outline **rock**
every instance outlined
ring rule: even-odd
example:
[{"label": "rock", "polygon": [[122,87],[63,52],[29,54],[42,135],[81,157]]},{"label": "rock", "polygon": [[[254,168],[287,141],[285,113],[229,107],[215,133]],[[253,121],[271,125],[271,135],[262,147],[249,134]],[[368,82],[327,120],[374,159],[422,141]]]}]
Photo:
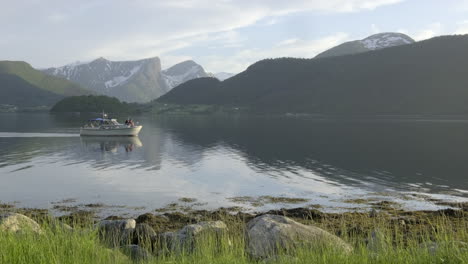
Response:
[{"label": "rock", "polygon": [[134,230],[134,234],[133,243],[142,246],[146,246],[151,245],[151,240],[156,234],[152,227],[147,224],[138,224]]},{"label": "rock", "polygon": [[267,214],[278,215],[282,215],[287,217],[291,217],[305,219],[322,219],[324,218],[324,214],[318,210],[314,209],[309,209],[300,207],[300,208],[283,209],[277,210],[272,210],[266,213]]},{"label": "rock", "polygon": [[152,249],[152,239],[156,236],[156,232],[154,231],[152,227],[147,224],[137,224],[135,228],[136,229],[128,229],[123,233],[122,238],[121,245],[135,244],[145,248],[148,249]]},{"label": "rock", "polygon": [[64,232],[72,232],[73,230],[73,228],[67,224],[63,223],[62,222],[57,220],[53,220],[50,224],[50,226],[51,230],[55,233]]},{"label": "rock", "polygon": [[169,221],[168,217],[161,215],[156,215],[148,213],[147,213],[137,217],[136,220],[137,224],[143,223],[147,224],[153,228],[153,229],[157,230],[168,223]]},{"label": "rock", "polygon": [[133,219],[128,219],[124,220],[105,220],[101,221],[98,225],[99,235],[102,241],[110,247],[116,247],[121,245],[130,243],[130,239],[132,238],[132,234],[136,226],[136,221]]},{"label": "rock", "polygon": [[137,245],[126,245],[121,247],[122,252],[128,256],[133,260],[138,262],[141,261],[147,261],[151,259],[152,257],[149,251]]},{"label": "rock", "polygon": [[428,250],[429,254],[434,255],[436,255],[438,251],[442,248],[450,248],[448,249],[458,248],[462,250],[467,251],[468,249],[468,243],[460,241],[444,241],[442,242],[427,242],[420,244],[420,248],[422,248]]},{"label": "rock", "polygon": [[284,216],[272,215],[267,214],[255,218],[247,224],[247,251],[252,257],[257,259],[268,258],[276,255],[279,250],[286,252],[291,251],[299,247],[304,247],[318,249],[325,247],[330,247],[347,254],[352,251],[351,246],[338,237],[327,232],[317,227],[304,225]]},{"label": "rock", "polygon": [[213,234],[218,238],[226,231],[227,231],[227,227],[225,223],[221,221],[209,221],[205,222],[201,222],[196,224],[191,224],[186,226],[177,232],[167,232],[160,234],[153,239],[155,242],[155,247],[160,253],[169,251],[176,252],[182,250],[188,251],[192,251],[196,246],[197,240],[203,237],[204,235]]},{"label": "rock", "polygon": [[102,220],[99,224],[99,229],[118,229],[122,230],[127,229],[134,229],[136,226],[136,221],[133,219],[126,219],[124,220]]},{"label": "rock", "polygon": [[152,238],[153,244],[153,250],[159,255],[163,255],[167,253],[175,251],[178,247],[179,240],[178,237],[177,232],[166,232],[158,234],[156,236]]},{"label": "rock", "polygon": [[195,224],[188,225],[186,226],[178,232],[179,234],[184,236],[187,238],[196,236],[203,232],[210,231],[210,232],[221,233],[227,230],[227,227],[225,223],[221,221],[205,221],[207,222],[202,222]]},{"label": "rock", "polygon": [[23,215],[15,213],[3,213],[5,214],[0,214],[0,231],[18,232],[31,231],[37,233],[42,233],[42,231],[38,223],[31,219]]},{"label": "rock", "polygon": [[385,238],[385,235],[379,230],[377,229],[372,231],[369,239],[367,245],[367,249],[372,252],[374,253],[378,253],[384,251],[387,245]]},{"label": "rock", "polygon": [[116,233],[120,233],[120,237],[117,238],[120,238],[116,240],[112,240],[112,237],[110,237],[111,241],[111,246],[115,247],[120,245],[121,246],[130,245],[136,243],[133,243],[134,239],[134,230],[136,229],[126,229],[119,231]]}]

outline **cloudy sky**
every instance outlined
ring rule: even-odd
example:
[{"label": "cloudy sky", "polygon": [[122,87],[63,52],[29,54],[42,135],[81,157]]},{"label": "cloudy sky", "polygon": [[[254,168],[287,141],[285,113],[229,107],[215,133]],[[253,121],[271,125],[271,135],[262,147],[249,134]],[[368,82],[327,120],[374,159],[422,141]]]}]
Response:
[{"label": "cloudy sky", "polygon": [[449,34],[468,34],[468,0],[86,0],[74,1],[52,0],[0,0],[0,60],[24,60],[39,68],[59,66],[76,61],[86,61],[101,57],[113,60],[132,60],[157,56],[161,58],[163,69],[186,59],[193,59],[210,72],[239,72],[260,59],[288,56],[309,58],[326,49],[349,40],[361,39],[374,33],[392,31],[405,33],[418,40]]}]

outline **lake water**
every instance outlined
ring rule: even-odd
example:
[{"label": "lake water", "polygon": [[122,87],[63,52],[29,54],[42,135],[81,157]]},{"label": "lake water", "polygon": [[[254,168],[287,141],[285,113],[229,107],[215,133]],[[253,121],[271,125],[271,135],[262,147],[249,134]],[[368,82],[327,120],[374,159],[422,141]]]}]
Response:
[{"label": "lake water", "polygon": [[[363,206],[351,203],[350,199],[367,198],[399,202],[406,209],[436,209],[440,207],[428,201],[428,197],[461,201],[468,200],[468,120],[374,120],[310,118],[248,118],[191,116],[187,117],[156,117],[144,116],[136,117],[144,127],[138,138],[79,138],[79,128],[88,117],[84,116],[37,114],[16,114],[0,113],[0,202],[15,203],[20,207],[52,208],[58,204],[80,205],[95,203],[109,205],[108,211],[147,212],[174,202],[183,197],[197,199],[197,208],[215,208],[223,206],[239,206],[253,210],[265,210],[277,207],[320,206],[329,211]],[[295,204],[252,201],[261,196],[307,198],[307,202]]]}]

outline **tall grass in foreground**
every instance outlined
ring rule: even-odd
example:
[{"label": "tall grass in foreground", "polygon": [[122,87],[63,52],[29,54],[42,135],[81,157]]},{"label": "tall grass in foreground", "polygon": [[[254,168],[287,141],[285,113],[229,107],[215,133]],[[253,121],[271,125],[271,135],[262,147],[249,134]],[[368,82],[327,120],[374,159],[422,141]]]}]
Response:
[{"label": "tall grass in foreground", "polygon": [[[468,242],[468,221],[467,217],[453,218],[442,216],[429,219],[425,219],[420,222],[402,224],[397,221],[391,221],[387,218],[370,218],[366,217],[342,220],[332,228],[325,223],[314,223],[336,234],[352,245],[354,249],[352,253],[348,255],[330,248],[299,248],[292,252],[280,252],[278,258],[269,258],[268,263],[451,263],[468,263],[468,247],[464,244],[458,242]],[[90,263],[133,263],[130,259],[117,249],[108,249],[98,240],[98,232],[92,229],[80,228],[70,231],[50,227],[45,225],[43,234],[24,233],[19,234],[0,232],[0,263],[10,264],[21,263],[58,263],[62,264],[73,263],[85,264]],[[161,250],[147,263],[258,263],[262,261],[250,259],[246,251],[244,223],[234,223],[227,221],[230,230],[221,236],[211,235],[203,236],[196,241],[196,245],[193,250],[184,250],[175,252]],[[435,242],[438,248],[434,249]]]}]

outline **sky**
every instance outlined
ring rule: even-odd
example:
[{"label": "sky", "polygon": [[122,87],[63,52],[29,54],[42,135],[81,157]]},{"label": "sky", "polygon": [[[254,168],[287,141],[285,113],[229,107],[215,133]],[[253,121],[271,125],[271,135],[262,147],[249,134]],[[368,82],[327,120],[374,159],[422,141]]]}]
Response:
[{"label": "sky", "polygon": [[86,0],[74,1],[52,0],[0,0],[0,60],[16,60],[25,61],[37,68],[55,67],[78,61],[89,61],[101,57],[111,60],[134,60],[152,57],[160,57],[163,69],[185,60],[194,60],[210,72],[225,72],[238,73],[257,61],[265,58],[288,57],[310,58],[327,49],[347,41],[361,39],[379,32],[403,32],[418,41],[441,35],[468,34],[468,0]]}]

